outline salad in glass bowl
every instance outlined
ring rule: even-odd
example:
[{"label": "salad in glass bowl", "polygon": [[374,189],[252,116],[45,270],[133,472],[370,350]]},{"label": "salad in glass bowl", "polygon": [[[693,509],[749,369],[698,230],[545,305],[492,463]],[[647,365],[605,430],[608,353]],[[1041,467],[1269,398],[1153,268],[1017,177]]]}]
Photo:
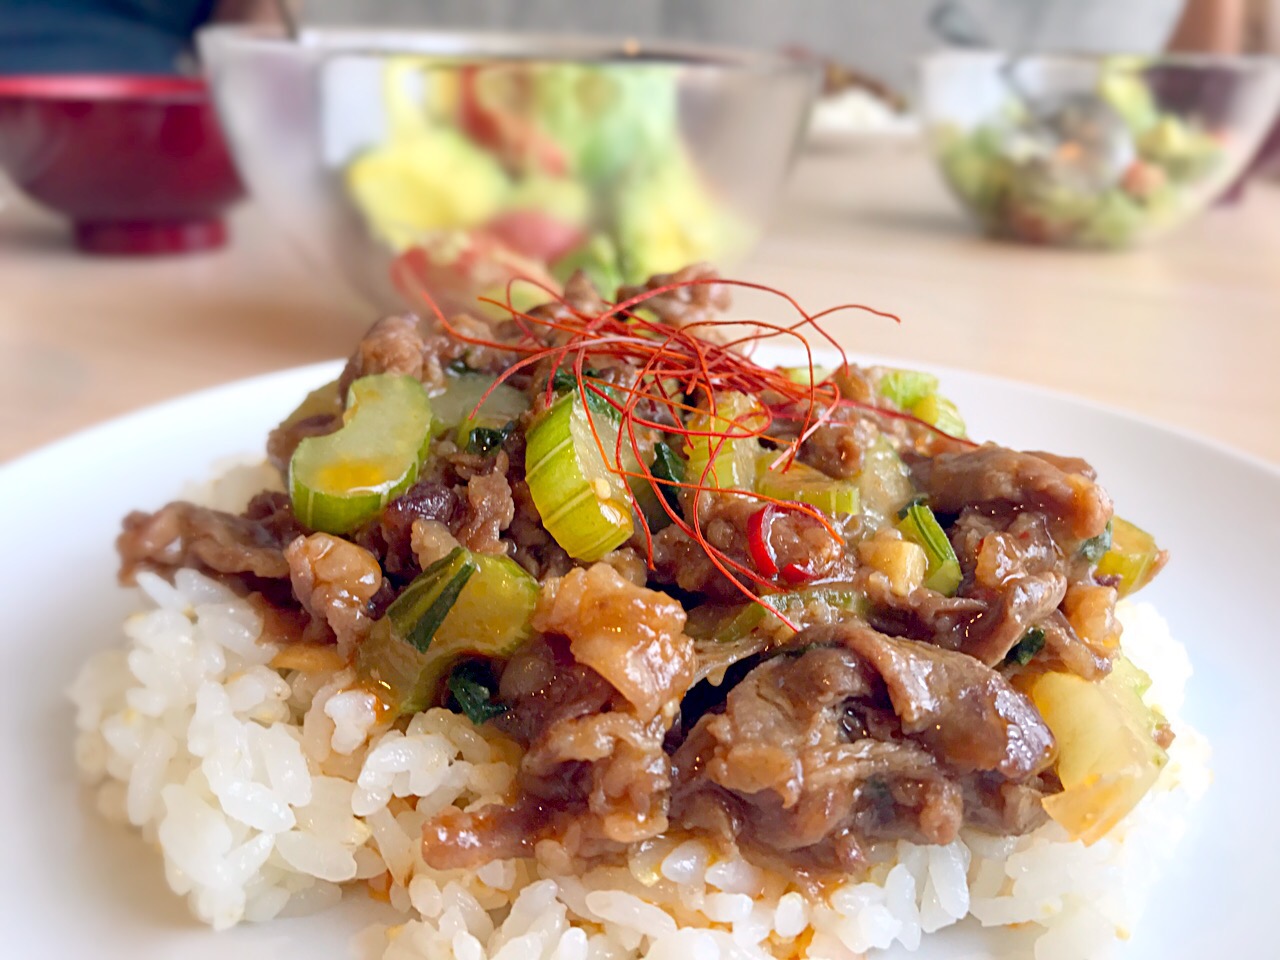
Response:
[{"label": "salad in glass bowl", "polygon": [[1280,74],[1274,64],[1236,58],[1156,58],[1032,55],[1013,58],[993,53],[946,53],[925,62],[924,97],[930,141],[942,175],[956,198],[989,235],[1032,243],[1099,248],[1124,248],[1170,229],[1209,205],[1249,161],[1280,101]]}]

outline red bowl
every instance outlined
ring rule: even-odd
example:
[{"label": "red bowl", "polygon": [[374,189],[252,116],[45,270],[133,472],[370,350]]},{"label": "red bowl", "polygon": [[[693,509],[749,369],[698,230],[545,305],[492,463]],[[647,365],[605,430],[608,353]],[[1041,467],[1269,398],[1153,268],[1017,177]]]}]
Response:
[{"label": "red bowl", "polygon": [[146,254],[184,252],[221,246],[227,238],[221,212],[244,192],[224,141],[204,80],[169,76],[59,75],[0,77],[0,165],[19,188],[36,201],[73,219],[77,247],[91,253]]}]

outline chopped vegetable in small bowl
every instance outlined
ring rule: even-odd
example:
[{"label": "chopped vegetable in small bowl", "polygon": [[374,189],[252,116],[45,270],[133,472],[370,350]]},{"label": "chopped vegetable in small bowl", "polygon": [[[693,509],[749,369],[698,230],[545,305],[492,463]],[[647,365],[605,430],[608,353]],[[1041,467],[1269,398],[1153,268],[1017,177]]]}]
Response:
[{"label": "chopped vegetable in small bowl", "polygon": [[966,52],[942,54],[925,61],[923,97],[931,143],[940,169],[953,194],[989,235],[1031,243],[1096,248],[1123,248],[1166,231],[1211,204],[1251,158],[1280,102],[1280,68],[1269,62],[1242,58],[1026,56]]}]

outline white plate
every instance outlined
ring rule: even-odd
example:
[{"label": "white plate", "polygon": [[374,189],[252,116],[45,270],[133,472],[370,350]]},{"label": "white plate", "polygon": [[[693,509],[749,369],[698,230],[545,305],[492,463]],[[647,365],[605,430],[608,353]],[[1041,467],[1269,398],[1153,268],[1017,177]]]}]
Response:
[{"label": "white plate", "polygon": [[[218,936],[195,925],[164,885],[157,857],[129,832],[102,824],[78,787],[71,756],[72,715],[62,692],[88,652],[119,642],[118,624],[133,598],[116,587],[113,542],[121,517],[132,508],[154,509],[221,457],[262,449],[266,433],[310,388],[335,375],[329,363],[262,377],[172,401],[72,437],[0,469],[0,503],[5,504],[3,570],[0,585],[4,695],[0,703],[4,781],[0,802],[4,839],[0,894],[6,957],[114,960],[256,960],[275,957],[346,958],[348,935],[381,912],[362,896],[350,897],[339,911],[319,917],[246,926]],[[1195,438],[1027,386],[954,371],[944,373],[945,390],[960,404],[974,434],[1017,446],[1084,455],[1094,462],[1123,515],[1154,531],[1174,555],[1171,565],[1146,594],[1166,614],[1196,665],[1186,713],[1213,741],[1216,780],[1125,955],[1134,958],[1258,956],[1274,918],[1272,870],[1280,845],[1274,727],[1275,678],[1280,675],[1280,638],[1272,620],[1280,587],[1280,470]],[[981,941],[962,932],[934,940],[925,957],[982,958]]]}]

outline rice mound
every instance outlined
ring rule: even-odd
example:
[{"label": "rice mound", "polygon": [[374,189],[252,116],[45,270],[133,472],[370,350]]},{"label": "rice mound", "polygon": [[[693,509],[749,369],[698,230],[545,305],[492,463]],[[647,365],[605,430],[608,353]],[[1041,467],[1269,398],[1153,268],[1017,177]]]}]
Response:
[{"label": "rice mound", "polygon": [[913,950],[924,935],[971,916],[985,926],[1025,925],[1036,933],[1036,960],[1103,958],[1135,925],[1147,893],[1184,831],[1189,810],[1209,784],[1207,742],[1177,719],[1191,665],[1158,613],[1145,604],[1121,604],[1126,653],[1154,678],[1148,699],[1164,711],[1179,733],[1156,787],[1112,834],[1090,847],[1072,841],[1052,822],[1025,838],[1000,838],[969,830],[947,847],[884,842],[874,849],[871,875],[811,900],[780,875],[765,873],[741,859],[722,859],[696,838],[649,842],[632,853],[627,863],[575,876],[563,851],[552,840],[539,843],[536,858],[491,863],[474,872],[433,870],[420,857],[422,825],[441,809],[502,802],[514,780],[520,750],[513,744],[442,708],[417,714],[406,727],[368,736],[377,718],[370,694],[348,689],[354,676],[347,669],[277,670],[270,665],[278,649],[259,640],[262,619],[252,605],[198,572],[182,570],[171,584],[151,574],[138,577],[150,607],[125,621],[126,646],[108,650],[87,661],[70,692],[77,714],[76,762],[106,819],[131,824],[161,850],[168,884],[214,929],[324,909],[340,900],[344,888],[364,886],[405,914],[401,926],[370,928],[352,942],[353,955],[395,960],[738,960],[780,958],[851,960],[894,943]]}]

